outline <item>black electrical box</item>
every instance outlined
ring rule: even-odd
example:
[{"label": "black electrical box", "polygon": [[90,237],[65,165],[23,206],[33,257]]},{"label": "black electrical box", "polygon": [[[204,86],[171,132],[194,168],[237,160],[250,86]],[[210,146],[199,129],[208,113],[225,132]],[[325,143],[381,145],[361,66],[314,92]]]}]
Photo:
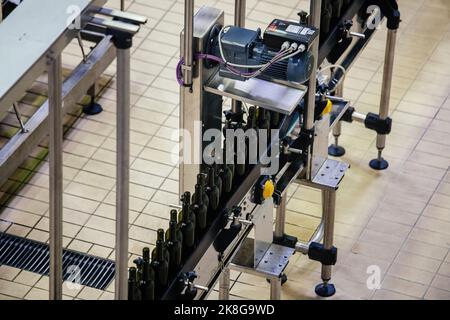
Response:
[{"label": "black electrical box", "polygon": [[314,40],[318,35],[318,29],[313,27],[306,26],[299,23],[277,19],[274,19],[265,31],[264,36],[264,43],[269,47],[277,51],[281,48],[282,44],[287,41],[291,43],[297,43],[298,45],[302,44],[309,48]]}]

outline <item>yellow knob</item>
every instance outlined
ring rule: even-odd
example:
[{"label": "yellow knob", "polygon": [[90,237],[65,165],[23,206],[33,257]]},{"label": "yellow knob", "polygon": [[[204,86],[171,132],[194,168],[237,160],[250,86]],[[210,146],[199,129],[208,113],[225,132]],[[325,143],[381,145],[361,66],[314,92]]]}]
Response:
[{"label": "yellow knob", "polygon": [[264,199],[268,199],[268,198],[272,197],[273,194],[275,190],[274,182],[273,184],[272,180],[267,180],[264,185],[263,192],[263,197]]},{"label": "yellow knob", "polygon": [[332,100],[327,100],[327,102],[326,106],[323,111],[321,115],[325,115],[331,112],[332,110],[333,105],[331,101]]}]

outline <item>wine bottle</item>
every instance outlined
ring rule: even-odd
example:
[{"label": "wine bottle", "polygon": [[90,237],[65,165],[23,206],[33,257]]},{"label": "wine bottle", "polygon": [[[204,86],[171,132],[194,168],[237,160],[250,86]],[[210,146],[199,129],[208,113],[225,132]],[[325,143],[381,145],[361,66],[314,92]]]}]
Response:
[{"label": "wine bottle", "polygon": [[217,185],[216,186],[215,172],[214,167],[210,167],[208,173],[208,185],[207,192],[209,200],[210,210],[215,211],[218,207],[220,199],[220,191]]},{"label": "wine bottle", "polygon": [[168,263],[165,256],[164,251],[164,229],[158,229],[157,232],[156,250],[157,256],[156,254],[156,259],[152,261],[152,265],[155,275],[155,299],[161,299],[168,285]]},{"label": "wine bottle", "polygon": [[182,247],[182,261],[186,261],[193,249],[195,244],[195,225],[193,221],[192,217],[190,213],[190,192],[185,192],[182,198],[183,205],[182,213],[181,211],[182,219],[179,227],[182,233],[183,238]]},{"label": "wine bottle", "polygon": [[193,209],[193,213],[196,217],[195,240],[198,243],[201,238],[204,234],[206,230],[207,224],[207,213],[208,209],[206,205],[203,200],[203,195],[200,184],[196,184],[195,189],[195,197],[192,208]]},{"label": "wine bottle", "polygon": [[[209,207],[209,200],[208,196],[206,192],[207,187],[206,182],[206,174],[202,173],[199,173],[197,176],[197,184],[199,184],[201,188],[202,194],[202,199],[208,209]],[[196,196],[195,192],[192,196],[192,203],[193,201],[194,203]]]},{"label": "wine bottle", "polygon": [[221,196],[223,193],[223,183],[222,179],[220,175],[220,169],[218,164],[216,163],[215,162],[212,166],[214,169],[215,183],[217,186],[219,190],[219,195]]},{"label": "wine bottle", "polygon": [[140,286],[142,300],[154,300],[154,292],[155,288],[154,277],[154,272],[150,262],[150,250],[147,246],[143,250],[142,276]]},{"label": "wine bottle", "polygon": [[134,266],[129,268],[128,287],[128,300],[141,300],[141,293],[138,286],[137,279],[137,270]]},{"label": "wine bottle", "polygon": [[169,278],[172,279],[174,278],[181,267],[182,261],[182,241],[179,237],[178,233],[179,233],[177,222],[177,214],[178,214],[176,210],[171,210],[171,216],[169,224],[169,229],[167,234],[166,232],[166,247],[168,252],[170,256],[169,271]]}]

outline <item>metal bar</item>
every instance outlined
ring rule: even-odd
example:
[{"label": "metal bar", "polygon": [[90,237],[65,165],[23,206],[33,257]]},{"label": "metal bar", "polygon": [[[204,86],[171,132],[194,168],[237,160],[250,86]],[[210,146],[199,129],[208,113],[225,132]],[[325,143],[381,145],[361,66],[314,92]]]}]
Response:
[{"label": "metal bar", "polygon": [[[245,27],[246,13],[246,0],[235,0],[234,24],[234,25],[243,28]],[[232,100],[232,111],[237,113],[242,111],[242,101]]]},{"label": "metal bar", "polygon": [[299,241],[295,246],[295,250],[303,254],[308,254],[309,248],[312,242],[318,242],[322,241],[324,233],[324,219],[322,218],[320,223],[313,234],[310,239],[307,243]]},{"label": "metal bar", "polygon": [[[382,120],[386,119],[389,115],[390,102],[392,83],[394,62],[395,60],[395,51],[397,35],[397,30],[396,29],[392,30],[388,30],[387,37],[386,45],[385,62],[384,66],[382,88],[379,115]],[[377,135],[378,160],[382,160],[382,152],[385,147],[386,135]]]},{"label": "metal bar", "polygon": [[[308,85],[308,91],[307,106],[306,110],[304,127],[307,131],[313,129],[314,125],[315,96],[316,94],[316,71],[319,65],[317,59],[315,59]],[[320,30],[322,0],[315,0],[310,2],[310,25],[316,27]],[[318,57],[320,36],[318,36],[312,45],[311,51],[314,57]],[[306,176],[308,180],[311,178],[311,174],[312,158],[311,152],[308,152],[308,156]]]},{"label": "metal bar", "polygon": [[[324,218],[324,234],[323,241],[324,249],[330,249],[333,247],[334,233],[335,209],[336,197],[336,190],[328,189],[323,189],[322,192],[323,220]],[[322,265],[322,269],[321,276],[326,285],[331,278],[332,265]]]},{"label": "metal bar", "polygon": [[184,37],[183,56],[184,60],[183,69],[183,78],[185,86],[192,86],[193,70],[193,39],[194,17],[194,0],[185,0],[184,23]]},{"label": "metal bar", "polygon": [[286,193],[283,197],[282,195],[281,201],[276,211],[276,217],[275,226],[274,237],[277,238],[282,238],[285,234],[285,229],[286,211],[287,195]]},{"label": "metal bar", "polygon": [[[332,131],[334,138],[336,147],[339,146],[339,138],[341,134],[342,128],[341,121],[338,121],[335,126],[334,126]],[[335,94],[336,96],[341,98],[343,97],[344,85],[344,81],[342,81],[340,85],[336,88]]]},{"label": "metal bar", "polygon": [[121,11],[125,11],[125,0],[121,0],[120,3],[120,9]]},{"label": "metal bar", "polygon": [[276,278],[278,279],[271,279],[270,282],[270,300],[281,300],[281,278]]},{"label": "metal bar", "polygon": [[357,122],[362,123],[364,123],[366,119],[366,115],[365,114],[357,113],[359,112],[354,112],[352,115],[352,119]]},{"label": "metal bar", "polygon": [[62,111],[62,75],[61,54],[50,53],[48,57],[48,75],[49,97],[49,183],[50,196],[49,207],[50,229],[49,231],[50,237],[49,243],[50,247],[50,267],[49,278],[50,276],[49,296],[51,300],[62,300],[62,255],[63,251],[62,244],[63,237],[62,233],[63,209],[63,134]]},{"label": "metal bar", "polygon": [[220,276],[219,281],[219,300],[229,300],[230,282],[230,269],[228,268],[224,268]]},{"label": "metal bar", "polygon": [[128,254],[128,235],[129,213],[129,185],[130,143],[130,49],[117,49],[117,130],[116,191],[116,266],[115,289],[115,296],[116,300],[124,300],[128,299],[127,288]]},{"label": "metal bar", "polygon": [[27,133],[28,131],[25,127],[25,125],[24,125],[20,111],[20,110],[17,105],[17,103],[13,103],[13,108],[17,119],[21,128],[21,133]]}]

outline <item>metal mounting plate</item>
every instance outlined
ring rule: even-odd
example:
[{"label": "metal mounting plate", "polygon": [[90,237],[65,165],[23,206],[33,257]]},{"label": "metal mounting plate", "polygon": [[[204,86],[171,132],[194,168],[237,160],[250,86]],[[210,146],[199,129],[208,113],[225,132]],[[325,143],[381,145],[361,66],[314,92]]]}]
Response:
[{"label": "metal mounting plate", "polygon": [[331,159],[327,159],[314,177],[312,181],[315,184],[327,187],[336,189],[343,178],[347,170],[349,169],[350,165],[344,162],[339,161]]},{"label": "metal mounting plate", "polygon": [[256,271],[260,272],[264,274],[273,276],[274,277],[279,277],[282,273],[286,267],[289,262],[289,258],[295,253],[295,249],[275,244],[272,244],[266,252],[263,258],[257,266]]},{"label": "metal mounting plate", "polygon": [[332,131],[334,127],[341,119],[346,111],[350,106],[350,102],[348,101],[333,101],[333,106],[332,110],[330,114],[330,131]]},{"label": "metal mounting plate", "polygon": [[294,111],[307,92],[307,88],[304,86],[292,87],[256,78],[245,81],[236,80],[223,77],[217,72],[208,82],[205,87],[205,91],[209,92],[253,105],[259,106],[266,109],[284,114],[289,115]]}]

